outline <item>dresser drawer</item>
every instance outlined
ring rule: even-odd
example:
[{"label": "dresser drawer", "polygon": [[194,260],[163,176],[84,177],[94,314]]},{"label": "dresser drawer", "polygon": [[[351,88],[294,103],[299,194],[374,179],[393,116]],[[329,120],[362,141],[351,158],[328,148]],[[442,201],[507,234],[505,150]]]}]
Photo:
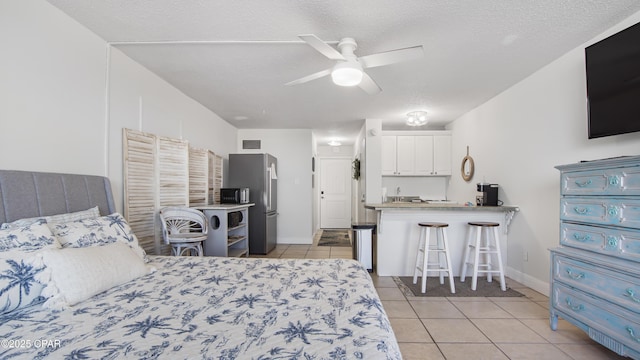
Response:
[{"label": "dresser drawer", "polygon": [[[558,283],[554,283],[552,289],[552,295],[551,306],[596,330],[600,333],[636,351],[640,350],[640,318],[638,315],[599,299],[595,298],[583,293],[573,290]],[[615,350],[622,352],[620,348]],[[588,333],[592,336],[592,331]]]},{"label": "dresser drawer", "polygon": [[566,223],[561,223],[560,244],[604,254],[628,260],[636,261],[640,261],[640,231],[631,231],[612,228],[592,226],[572,223]]},{"label": "dresser drawer", "polygon": [[560,204],[560,214],[561,220],[572,221],[596,224],[621,226],[631,228],[640,228],[640,199],[636,198],[616,198],[594,197],[562,197]]},{"label": "dresser drawer", "polygon": [[561,177],[561,194],[566,195],[640,195],[640,167],[636,166],[617,168],[569,172],[563,173]]},{"label": "dresser drawer", "polygon": [[558,255],[553,256],[552,272],[553,280],[558,281],[581,290],[585,292],[610,301],[637,313],[640,317],[640,279],[615,271]]}]

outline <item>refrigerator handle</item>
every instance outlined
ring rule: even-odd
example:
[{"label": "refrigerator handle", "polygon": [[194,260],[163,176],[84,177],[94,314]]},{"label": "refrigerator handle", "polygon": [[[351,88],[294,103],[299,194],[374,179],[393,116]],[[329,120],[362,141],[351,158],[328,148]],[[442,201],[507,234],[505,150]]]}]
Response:
[{"label": "refrigerator handle", "polygon": [[268,196],[267,197],[267,211],[270,211],[271,209],[271,199],[272,193],[271,195],[272,189],[271,172],[271,168],[269,167],[267,167],[267,175],[266,179],[268,184],[267,185]]}]

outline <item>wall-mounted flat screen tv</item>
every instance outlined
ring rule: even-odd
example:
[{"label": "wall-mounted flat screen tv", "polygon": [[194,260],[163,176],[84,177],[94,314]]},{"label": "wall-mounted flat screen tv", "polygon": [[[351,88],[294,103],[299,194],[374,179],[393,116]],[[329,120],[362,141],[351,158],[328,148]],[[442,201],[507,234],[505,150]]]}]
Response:
[{"label": "wall-mounted flat screen tv", "polygon": [[588,108],[588,138],[595,138],[640,131],[640,22],[590,46],[585,49],[585,53]]}]

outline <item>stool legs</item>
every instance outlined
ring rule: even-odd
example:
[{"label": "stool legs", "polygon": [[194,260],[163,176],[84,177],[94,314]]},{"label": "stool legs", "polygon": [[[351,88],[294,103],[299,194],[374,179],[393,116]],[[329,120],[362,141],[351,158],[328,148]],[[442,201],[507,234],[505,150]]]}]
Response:
[{"label": "stool legs", "polygon": [[[504,278],[504,273],[499,240],[498,228],[496,223],[496,226],[480,226],[472,225],[470,226],[466,245],[464,253],[463,262],[460,275],[460,281],[464,282],[469,265],[473,266],[472,282],[471,289],[475,291],[477,288],[477,279],[479,273],[486,273],[488,283],[492,281],[494,272],[499,274],[500,282],[502,291],[506,291],[506,284]],[[495,254],[498,265],[496,270],[492,262],[492,254]],[[480,263],[481,255],[484,262]],[[473,262],[471,262],[470,256],[473,256]]]},{"label": "stool legs", "polygon": [[501,291],[506,291],[506,284],[505,280],[504,275],[503,265],[501,257],[501,250],[499,240],[498,228],[494,227],[493,229],[497,256],[501,286]]},{"label": "stool legs", "polygon": [[426,292],[426,280],[427,274],[428,258],[430,237],[430,233],[429,228],[421,227],[418,244],[418,249],[416,257],[416,266],[414,270],[413,283],[416,284],[419,273],[421,270],[421,277],[422,275],[421,284],[421,290],[423,293]]},{"label": "stool legs", "polygon": [[[418,249],[416,257],[416,265],[414,270],[413,283],[416,284],[418,276],[422,276],[421,283],[421,289],[422,293],[426,293],[426,284],[428,271],[437,271],[439,274],[440,284],[444,284],[444,273],[448,272],[451,293],[455,293],[455,288],[449,250],[448,240],[445,229],[440,227],[434,228],[436,232],[435,245],[431,245],[431,234],[430,227],[421,226],[418,244]],[[432,264],[429,269],[429,252],[436,252],[437,256],[437,264]]]},{"label": "stool legs", "polygon": [[[451,266],[451,262],[448,241],[447,234],[444,228],[442,232],[443,242],[444,254],[446,262],[446,269],[449,276],[450,290],[452,294],[455,293],[455,288],[453,274]],[[443,271],[440,271],[440,283],[444,285],[444,281],[443,277],[444,275]],[[442,264],[441,267],[442,269]]]}]

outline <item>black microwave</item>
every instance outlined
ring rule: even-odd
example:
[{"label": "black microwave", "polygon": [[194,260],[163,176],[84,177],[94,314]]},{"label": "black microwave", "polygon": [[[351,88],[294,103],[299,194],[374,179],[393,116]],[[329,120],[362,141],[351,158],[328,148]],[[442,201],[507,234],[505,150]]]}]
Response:
[{"label": "black microwave", "polygon": [[249,203],[249,188],[222,188],[220,195],[220,202],[223,204],[244,204]]}]

